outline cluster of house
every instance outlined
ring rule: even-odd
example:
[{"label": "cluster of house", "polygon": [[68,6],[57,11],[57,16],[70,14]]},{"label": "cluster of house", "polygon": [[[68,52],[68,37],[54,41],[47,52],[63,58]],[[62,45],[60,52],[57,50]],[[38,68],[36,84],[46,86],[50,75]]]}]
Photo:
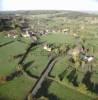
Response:
[{"label": "cluster of house", "polygon": [[[28,38],[29,38],[33,41],[31,42],[36,42],[38,39],[36,35],[36,34],[31,31],[27,31],[25,32],[20,34],[21,37]],[[18,37],[19,35],[17,32],[18,31],[13,30],[12,32],[12,30],[7,34],[7,37],[15,38],[14,39]]]},{"label": "cluster of house", "polygon": [[23,29],[21,35],[23,37],[27,38],[34,34],[33,32],[28,30],[29,29]]},{"label": "cluster of house", "polygon": [[84,56],[83,60],[84,58],[84,61],[89,62],[95,61],[93,60],[95,59],[94,56]]},{"label": "cluster of house", "polygon": [[15,39],[16,38],[18,37],[17,32],[14,30],[10,31],[7,35],[7,37],[11,37]]},{"label": "cluster of house", "polygon": [[[35,34],[31,31],[27,31],[20,33],[22,37],[28,38],[29,37],[33,36]],[[17,38],[18,36],[18,34],[16,30],[12,30],[8,32],[10,33],[7,34],[7,37]]]},{"label": "cluster of house", "polygon": [[89,63],[94,61],[95,59],[95,57],[93,56],[87,55],[83,53],[83,49],[78,47],[74,47],[76,48],[69,50],[68,54],[71,56],[76,57],[80,55],[81,54],[80,58],[81,60]]},{"label": "cluster of house", "polygon": [[[21,33],[21,36],[25,38],[31,38],[29,37],[36,35],[34,34],[38,35],[42,36],[40,35],[46,35],[50,32],[48,30],[37,32],[30,31],[29,29],[23,29]],[[10,33],[7,34],[7,37],[11,37],[15,39],[16,38],[18,37],[17,31],[16,30],[12,30],[8,32]],[[66,34],[67,36],[68,32],[68,29],[64,29],[63,31],[65,35]],[[79,36],[75,33],[73,33],[72,36],[77,37]]]},{"label": "cluster of house", "polygon": [[62,29],[50,29],[48,30],[47,28],[46,32],[49,33],[55,33],[53,34],[58,33],[63,33],[67,35],[68,33],[69,35],[69,30],[70,32],[69,28],[66,28]]}]

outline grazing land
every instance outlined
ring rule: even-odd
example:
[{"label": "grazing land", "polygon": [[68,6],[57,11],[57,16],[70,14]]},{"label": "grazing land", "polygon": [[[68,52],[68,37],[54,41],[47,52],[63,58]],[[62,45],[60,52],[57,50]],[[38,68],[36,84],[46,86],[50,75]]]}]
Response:
[{"label": "grazing land", "polygon": [[[97,100],[98,96],[98,15],[80,12],[64,11],[22,11],[18,12],[4,12],[0,13],[0,70],[0,100],[26,100],[24,99],[31,100],[87,100]],[[58,60],[51,66],[51,59],[55,61],[54,57]],[[34,88],[35,90],[34,95],[32,95]],[[48,69],[50,65],[52,69]],[[41,80],[42,77],[42,82]]]}]

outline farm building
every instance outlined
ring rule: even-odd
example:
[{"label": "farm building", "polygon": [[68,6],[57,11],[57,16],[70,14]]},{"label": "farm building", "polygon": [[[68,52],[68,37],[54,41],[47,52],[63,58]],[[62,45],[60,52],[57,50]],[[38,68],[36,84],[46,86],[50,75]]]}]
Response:
[{"label": "farm building", "polygon": [[50,52],[52,50],[46,43],[43,48],[45,50]]},{"label": "farm building", "polygon": [[11,30],[7,35],[7,37],[11,37],[14,38],[14,39],[18,37],[17,32],[15,30]]}]

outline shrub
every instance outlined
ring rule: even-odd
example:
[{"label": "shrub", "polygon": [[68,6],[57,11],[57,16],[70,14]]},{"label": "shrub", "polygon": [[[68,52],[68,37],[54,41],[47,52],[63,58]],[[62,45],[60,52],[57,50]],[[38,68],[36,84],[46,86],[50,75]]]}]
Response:
[{"label": "shrub", "polygon": [[6,83],[6,77],[4,76],[0,76],[0,84],[2,84]]}]

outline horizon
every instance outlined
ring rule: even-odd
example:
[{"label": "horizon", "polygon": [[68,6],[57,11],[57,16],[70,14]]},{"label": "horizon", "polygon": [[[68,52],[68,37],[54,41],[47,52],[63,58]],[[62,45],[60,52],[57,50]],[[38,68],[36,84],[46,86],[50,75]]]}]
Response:
[{"label": "horizon", "polygon": [[0,10],[0,12],[14,12],[21,11],[19,12],[24,11],[66,11],[79,12],[98,12],[98,10],[93,11],[95,10],[69,10],[57,9],[59,10],[51,9],[31,9],[29,10]]}]

